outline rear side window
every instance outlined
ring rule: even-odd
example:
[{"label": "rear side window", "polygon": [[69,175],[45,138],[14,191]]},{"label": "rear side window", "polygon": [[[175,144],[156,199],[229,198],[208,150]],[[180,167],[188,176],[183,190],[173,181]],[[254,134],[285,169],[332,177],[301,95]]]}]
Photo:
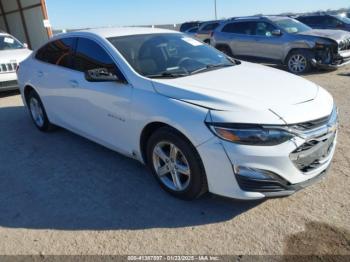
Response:
[{"label": "rear side window", "polygon": [[192,33],[196,33],[198,31],[198,27],[195,27],[191,29],[187,32]]},{"label": "rear side window", "polygon": [[255,29],[255,23],[253,22],[233,22],[235,23],[230,23],[224,26],[224,27],[222,30],[222,32],[238,34],[252,35],[255,32],[253,32]]},{"label": "rear side window", "polygon": [[72,68],[73,56],[74,47],[75,43],[75,39],[73,38],[64,38],[62,39],[56,40],[49,43],[39,49],[35,57],[39,60],[50,64],[57,65],[68,68]]},{"label": "rear side window", "polygon": [[306,17],[302,19],[305,19],[300,21],[307,23],[314,25],[320,25],[324,24],[324,19],[325,21],[324,17],[316,16],[312,16],[314,17]]},{"label": "rear side window", "polygon": [[209,24],[203,27],[202,30],[203,31],[211,31],[216,29],[219,25],[219,23],[212,23],[210,24]]}]

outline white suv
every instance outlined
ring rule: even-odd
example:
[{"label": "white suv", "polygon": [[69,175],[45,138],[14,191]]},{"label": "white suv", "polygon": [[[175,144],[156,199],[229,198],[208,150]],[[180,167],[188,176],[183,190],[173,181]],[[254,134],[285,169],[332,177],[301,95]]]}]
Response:
[{"label": "white suv", "polygon": [[185,199],[193,199],[208,191],[223,196],[246,200],[289,195],[321,178],[329,166],[335,150],[337,131],[337,110],[332,97],[327,91],[313,83],[291,74],[264,66],[234,60],[213,48],[183,34],[167,30],[139,28],[110,28],[64,34],[55,37],[19,65],[18,77],[22,97],[36,126],[43,131],[48,131],[54,125],[60,126],[148,165],[161,186],[173,195]]},{"label": "white suv", "polygon": [[18,89],[16,71],[18,64],[30,55],[31,51],[27,48],[25,44],[23,44],[18,40],[12,36],[6,33],[0,33],[0,92],[9,90]]}]

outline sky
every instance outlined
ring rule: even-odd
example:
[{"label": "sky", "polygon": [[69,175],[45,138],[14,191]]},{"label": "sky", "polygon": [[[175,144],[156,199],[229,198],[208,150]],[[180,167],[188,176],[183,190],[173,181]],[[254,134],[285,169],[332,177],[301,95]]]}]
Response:
[{"label": "sky", "polygon": [[[58,29],[67,29],[108,26],[144,25],[163,24],[176,24],[191,20],[209,20],[214,19],[214,0],[46,0],[50,21],[53,28]],[[226,18],[236,16],[241,16],[252,15],[261,13],[268,14],[277,14],[285,12],[304,12],[343,8],[350,8],[350,0],[217,0],[217,6],[218,18]]]}]

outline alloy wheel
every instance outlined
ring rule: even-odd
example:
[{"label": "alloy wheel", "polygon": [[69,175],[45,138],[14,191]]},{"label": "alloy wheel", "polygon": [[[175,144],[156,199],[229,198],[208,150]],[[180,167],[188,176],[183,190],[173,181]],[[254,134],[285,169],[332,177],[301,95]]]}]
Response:
[{"label": "alloy wheel", "polygon": [[30,111],[34,121],[37,126],[42,127],[43,127],[44,123],[44,114],[41,106],[39,102],[36,97],[31,97],[30,100]]},{"label": "alloy wheel", "polygon": [[301,73],[305,71],[307,67],[307,61],[306,57],[300,54],[295,54],[291,56],[288,62],[288,66],[291,72],[296,73]]},{"label": "alloy wheel", "polygon": [[153,165],[156,172],[160,180],[165,186],[174,191],[182,191],[186,190],[189,185],[191,177],[191,172],[190,167],[187,160],[185,156],[179,148],[170,142],[160,142],[153,148]]}]

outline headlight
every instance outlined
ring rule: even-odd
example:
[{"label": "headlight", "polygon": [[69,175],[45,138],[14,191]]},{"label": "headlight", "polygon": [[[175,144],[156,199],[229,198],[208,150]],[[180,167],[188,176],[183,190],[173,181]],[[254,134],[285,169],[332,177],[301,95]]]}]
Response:
[{"label": "headlight", "polygon": [[265,128],[257,125],[224,124],[206,123],[210,129],[215,135],[224,140],[232,142],[238,144],[256,146],[272,146],[280,144],[289,140],[295,136],[290,133],[283,130]]}]

